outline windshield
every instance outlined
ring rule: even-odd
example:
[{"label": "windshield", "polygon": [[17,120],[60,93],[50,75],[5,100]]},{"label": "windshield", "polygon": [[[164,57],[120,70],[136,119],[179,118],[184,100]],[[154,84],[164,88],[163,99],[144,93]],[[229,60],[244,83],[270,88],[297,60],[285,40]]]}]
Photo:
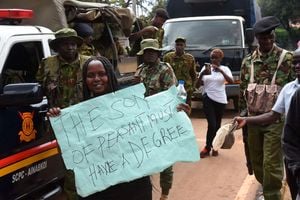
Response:
[{"label": "windshield", "polygon": [[188,21],[166,22],[164,26],[165,34],[164,33],[163,46],[164,48],[169,47],[174,48],[174,42],[177,37],[182,37],[186,38],[187,47],[192,48],[208,49],[208,48],[220,46],[242,46],[242,34],[241,25],[238,20],[226,19],[217,19],[213,20],[198,20]]}]

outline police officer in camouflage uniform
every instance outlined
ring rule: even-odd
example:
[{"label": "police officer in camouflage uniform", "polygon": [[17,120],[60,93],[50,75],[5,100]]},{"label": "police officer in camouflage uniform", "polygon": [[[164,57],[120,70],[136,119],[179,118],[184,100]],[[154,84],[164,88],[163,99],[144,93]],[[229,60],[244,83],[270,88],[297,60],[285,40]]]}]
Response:
[{"label": "police officer in camouflage uniform", "polygon": [[[77,52],[77,48],[81,46],[83,42],[82,38],[78,36],[74,29],[67,28],[63,28],[55,33],[55,39],[51,41],[49,45],[52,49],[58,53],[57,55],[48,57],[42,60],[37,76],[37,79],[41,84],[48,99],[50,107],[57,107],[64,108],[82,101],[83,96],[82,93],[82,67],[84,63],[89,57],[81,55]],[[77,195],[75,186],[74,175],[72,171],[68,170],[66,174],[64,186],[64,190],[68,197],[68,199],[76,199]]]},{"label": "police officer in camouflage uniform", "polygon": [[73,28],[77,32],[78,36],[82,37],[83,39],[83,43],[78,49],[79,53],[83,55],[90,56],[100,56],[100,54],[95,48],[92,43],[93,39],[94,30],[93,29],[89,24],[85,23],[76,23]]},{"label": "police officer in camouflage uniform", "polygon": [[166,20],[169,19],[169,16],[167,11],[166,10],[162,8],[158,8],[155,12],[155,16],[154,17],[151,21],[153,26],[157,28],[155,32],[151,34],[155,34],[150,38],[154,38],[157,39],[159,43],[159,47],[161,48],[162,46],[162,42],[164,34],[164,29],[162,27]]},{"label": "police officer in camouflage uniform", "polygon": [[[141,50],[137,54],[142,56],[144,62],[138,68],[136,75],[137,82],[141,81],[144,83],[146,90],[145,96],[149,96],[160,92],[166,90],[177,83],[176,77],[172,68],[168,63],[162,62],[159,60],[160,52],[158,40],[154,39],[145,39],[141,41]],[[172,185],[173,179],[173,171],[171,166],[163,171],[160,175],[160,185],[162,189],[162,193],[161,200],[166,200]]]},{"label": "police officer in camouflage uniform", "polygon": [[158,40],[154,39],[145,39],[141,41],[141,48],[143,49],[136,54],[143,56],[143,62],[138,68],[136,75],[138,75],[140,79],[144,84],[146,89],[146,97],[166,90],[177,83],[177,79],[171,66],[167,63],[161,62],[159,58],[160,54],[159,43],[158,45]]},{"label": "police officer in camouflage uniform", "polygon": [[153,17],[151,21],[151,25],[146,27],[139,31],[131,34],[130,36],[130,40],[136,40],[140,38],[147,39],[145,38],[150,38],[157,39],[159,44],[160,49],[162,46],[162,42],[164,34],[164,30],[162,27],[164,23],[169,17],[168,13],[165,9],[161,8],[157,8],[155,12],[155,16]]},{"label": "police officer in camouflage uniform", "polygon": [[82,84],[81,69],[85,61],[89,58],[88,56],[80,55],[77,51],[83,42],[82,38],[78,36],[75,30],[70,28],[64,28],[55,32],[55,39],[51,41],[49,45],[52,49],[59,54],[52,56],[46,58],[42,60],[38,73],[37,78],[41,82],[50,104],[50,106],[54,106],[63,108],[74,104],[79,103],[82,98]]},{"label": "police officer in camouflage uniform", "polygon": [[[280,119],[279,121],[270,125],[248,125],[248,141],[250,153],[250,157],[256,179],[263,185],[263,194],[265,200],[281,200],[281,195],[280,190],[282,185],[283,173],[283,163],[281,147],[281,136],[283,125],[283,123]],[[283,49],[275,45],[275,34],[274,29],[280,25],[280,23],[278,19],[272,16],[263,18],[254,25],[254,33],[259,45],[251,54],[244,58],[241,69],[240,102],[240,109],[243,110],[247,108],[244,95],[245,91],[250,80],[250,68],[252,62],[254,66],[254,82],[258,84],[270,84],[278,62]],[[278,69],[275,82],[278,86],[283,86],[294,79],[292,67],[292,53],[286,53],[282,63]],[[254,116],[263,113],[247,113],[251,116]]]},{"label": "police officer in camouflage uniform", "polygon": [[[164,34],[164,30],[162,27],[164,23],[169,17],[168,13],[165,9],[161,8],[157,8],[159,9],[156,9],[155,14],[151,21],[151,25],[145,27],[137,32],[132,33],[129,38],[130,41],[134,41],[136,42],[143,39],[151,38],[153,39],[157,39],[159,44],[159,48],[162,48],[162,42]],[[138,45],[134,44],[133,47],[135,49],[132,49],[133,52],[137,52],[142,48]],[[138,65],[142,63],[143,62],[141,56],[137,55],[137,61]]]},{"label": "police officer in camouflage uniform", "polygon": [[185,52],[184,50],[186,45],[186,39],[181,37],[178,37],[175,41],[175,52],[170,52],[165,55],[163,59],[163,61],[168,63],[171,65],[178,80],[184,80],[185,82],[185,88],[187,91],[187,102],[190,106],[191,104],[191,97],[194,90],[194,84],[196,80],[196,70],[195,68],[196,66],[194,57],[190,54]]}]

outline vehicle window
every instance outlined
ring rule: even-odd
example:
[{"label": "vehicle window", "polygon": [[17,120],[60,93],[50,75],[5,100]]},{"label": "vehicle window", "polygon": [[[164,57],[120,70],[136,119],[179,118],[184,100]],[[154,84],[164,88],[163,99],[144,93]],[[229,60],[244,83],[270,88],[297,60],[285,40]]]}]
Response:
[{"label": "vehicle window", "polygon": [[13,45],[11,49],[5,62],[1,79],[2,79],[3,86],[7,84],[16,83],[24,83],[35,82],[35,76],[37,72],[40,62],[44,56],[41,42],[25,42],[23,43],[17,43]]},{"label": "vehicle window", "polygon": [[[164,27],[165,33],[163,43],[163,47],[170,46],[174,46],[174,42],[177,37],[185,37],[187,40],[187,47],[195,47],[205,49],[215,46],[242,46],[242,37],[241,33],[242,33],[240,22],[236,20],[201,20],[189,21],[174,22],[166,23]],[[178,27],[182,27],[179,30]]]}]

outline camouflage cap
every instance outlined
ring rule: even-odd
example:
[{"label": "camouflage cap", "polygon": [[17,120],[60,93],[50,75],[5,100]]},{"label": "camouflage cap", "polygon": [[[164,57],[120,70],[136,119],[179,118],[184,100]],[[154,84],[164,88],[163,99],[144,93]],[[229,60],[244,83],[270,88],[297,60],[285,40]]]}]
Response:
[{"label": "camouflage cap", "polygon": [[77,35],[77,33],[74,29],[68,28],[65,28],[61,29],[56,32],[55,33],[55,39],[51,41],[50,42],[49,44],[52,49],[56,51],[57,47],[57,46],[61,41],[68,40],[66,39],[72,40],[77,43],[77,45],[79,48],[82,44],[83,43],[83,39]]},{"label": "camouflage cap", "polygon": [[280,26],[280,22],[279,19],[273,16],[266,16],[268,17],[264,17],[260,20],[255,23],[253,27],[254,34],[267,33],[269,33],[277,27]]},{"label": "camouflage cap", "polygon": [[159,43],[157,39],[153,39],[150,38],[142,40],[140,44],[141,48],[141,50],[136,54],[138,55],[142,55],[144,54],[144,50],[149,49],[155,50],[160,52],[161,51],[159,47]]},{"label": "camouflage cap", "polygon": [[175,39],[175,43],[181,41],[185,43],[186,43],[186,39],[183,37],[178,37]]}]

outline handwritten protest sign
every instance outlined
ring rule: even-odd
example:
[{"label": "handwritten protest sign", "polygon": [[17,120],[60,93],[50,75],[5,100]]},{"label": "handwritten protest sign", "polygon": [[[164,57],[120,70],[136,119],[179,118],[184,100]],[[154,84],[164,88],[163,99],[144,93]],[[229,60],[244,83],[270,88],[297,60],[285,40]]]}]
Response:
[{"label": "handwritten protest sign", "polygon": [[168,90],[146,98],[144,98],[145,89],[143,84],[140,84],[109,94],[91,99],[73,106],[63,109],[59,117],[50,118],[51,123],[61,149],[63,158],[67,168],[74,170],[77,190],[78,194],[83,197],[105,189],[112,185],[122,182],[127,182],[134,179],[159,172],[178,161],[182,161],[191,162],[199,160],[199,153],[192,125],[190,120],[184,112],[177,112],[176,107],[180,102],[177,96],[177,89],[173,86]]}]

